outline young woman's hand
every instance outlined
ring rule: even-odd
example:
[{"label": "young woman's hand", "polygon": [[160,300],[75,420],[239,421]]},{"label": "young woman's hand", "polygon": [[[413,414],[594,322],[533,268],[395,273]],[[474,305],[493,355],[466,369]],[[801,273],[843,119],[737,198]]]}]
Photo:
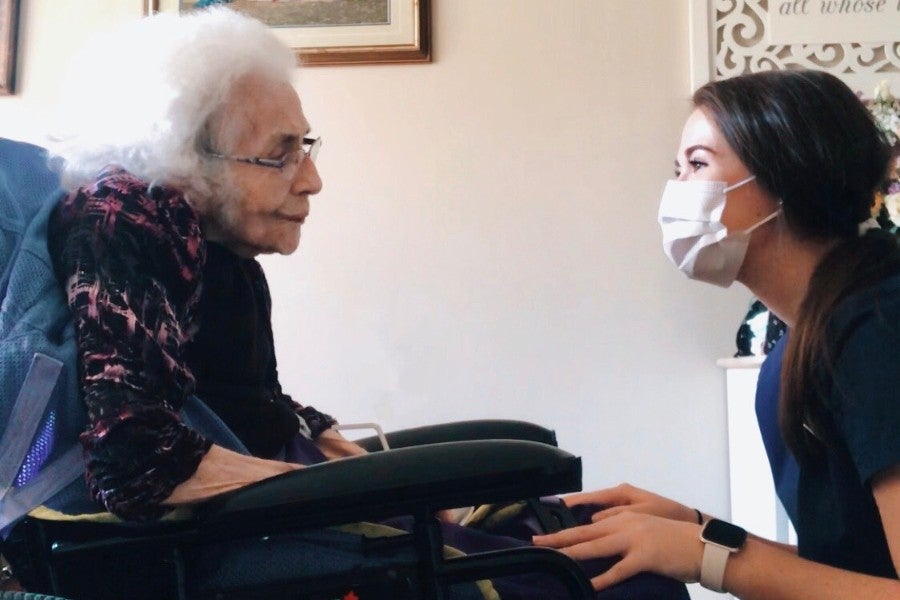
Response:
[{"label": "young woman's hand", "polygon": [[697,523],[697,514],[695,510],[672,500],[628,484],[623,483],[615,487],[591,492],[579,493],[567,496],[563,500],[568,507],[586,503],[603,505],[608,507],[592,515],[592,521],[597,522],[625,512],[639,513],[692,523]]},{"label": "young woman's hand", "polygon": [[642,572],[652,572],[677,579],[685,583],[698,582],[703,549],[699,539],[700,529],[699,525],[652,515],[629,512],[620,512],[589,524],[561,531],[553,534],[533,537],[534,544],[558,549],[575,560],[618,556],[622,559],[600,575],[591,580],[595,590],[601,590]]}]

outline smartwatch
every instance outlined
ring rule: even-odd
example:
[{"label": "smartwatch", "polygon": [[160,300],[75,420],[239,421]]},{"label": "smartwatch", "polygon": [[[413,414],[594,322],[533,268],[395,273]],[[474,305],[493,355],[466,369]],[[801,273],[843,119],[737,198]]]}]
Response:
[{"label": "smartwatch", "polygon": [[700,572],[700,583],[703,587],[718,592],[724,592],[723,585],[724,575],[727,562],[730,555],[741,550],[747,540],[747,532],[742,528],[722,520],[712,519],[704,525],[699,538],[704,544],[704,548]]}]

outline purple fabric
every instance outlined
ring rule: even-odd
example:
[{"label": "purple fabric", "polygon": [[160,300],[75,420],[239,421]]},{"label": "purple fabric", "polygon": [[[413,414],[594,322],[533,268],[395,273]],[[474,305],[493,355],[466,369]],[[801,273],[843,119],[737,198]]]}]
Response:
[{"label": "purple fabric", "polygon": [[327,458],[315,444],[314,442],[298,434],[294,436],[291,440],[285,447],[280,455],[275,458],[287,462],[306,465],[312,465],[327,461]]},{"label": "purple fabric", "polygon": [[17,488],[25,485],[33,479],[38,473],[52,451],[56,427],[55,411],[50,411],[40,430],[34,440],[15,479],[14,484]]}]

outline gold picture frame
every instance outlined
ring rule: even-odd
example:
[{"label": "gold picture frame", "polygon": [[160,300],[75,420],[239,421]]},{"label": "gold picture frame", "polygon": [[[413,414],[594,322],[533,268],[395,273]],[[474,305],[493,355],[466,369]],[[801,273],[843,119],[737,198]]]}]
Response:
[{"label": "gold picture frame", "polygon": [[[341,23],[323,22],[307,24],[291,19],[289,9],[314,8],[322,12],[332,11],[336,16],[346,6],[360,6],[360,0],[281,0],[277,2],[253,0],[225,0],[224,4],[269,23],[276,34],[290,47],[294,49],[301,65],[345,65],[431,62],[430,0],[367,0],[375,7],[386,7],[387,11],[379,22]],[[145,0],[145,15],[160,12],[180,12],[185,5],[188,11],[197,0]]]},{"label": "gold picture frame", "polygon": [[14,93],[15,89],[17,60],[16,56],[18,20],[20,0],[0,0],[0,95],[9,95]]}]

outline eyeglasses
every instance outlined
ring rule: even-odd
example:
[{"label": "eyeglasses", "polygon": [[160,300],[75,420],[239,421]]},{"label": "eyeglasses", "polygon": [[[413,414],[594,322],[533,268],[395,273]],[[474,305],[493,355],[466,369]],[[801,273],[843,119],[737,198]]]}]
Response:
[{"label": "eyeglasses", "polygon": [[303,137],[301,146],[284,154],[281,158],[277,159],[250,157],[230,156],[207,150],[205,154],[213,158],[235,161],[279,170],[286,178],[291,179],[295,176],[299,167],[307,158],[315,162],[317,156],[322,144],[322,137],[312,138]]}]

